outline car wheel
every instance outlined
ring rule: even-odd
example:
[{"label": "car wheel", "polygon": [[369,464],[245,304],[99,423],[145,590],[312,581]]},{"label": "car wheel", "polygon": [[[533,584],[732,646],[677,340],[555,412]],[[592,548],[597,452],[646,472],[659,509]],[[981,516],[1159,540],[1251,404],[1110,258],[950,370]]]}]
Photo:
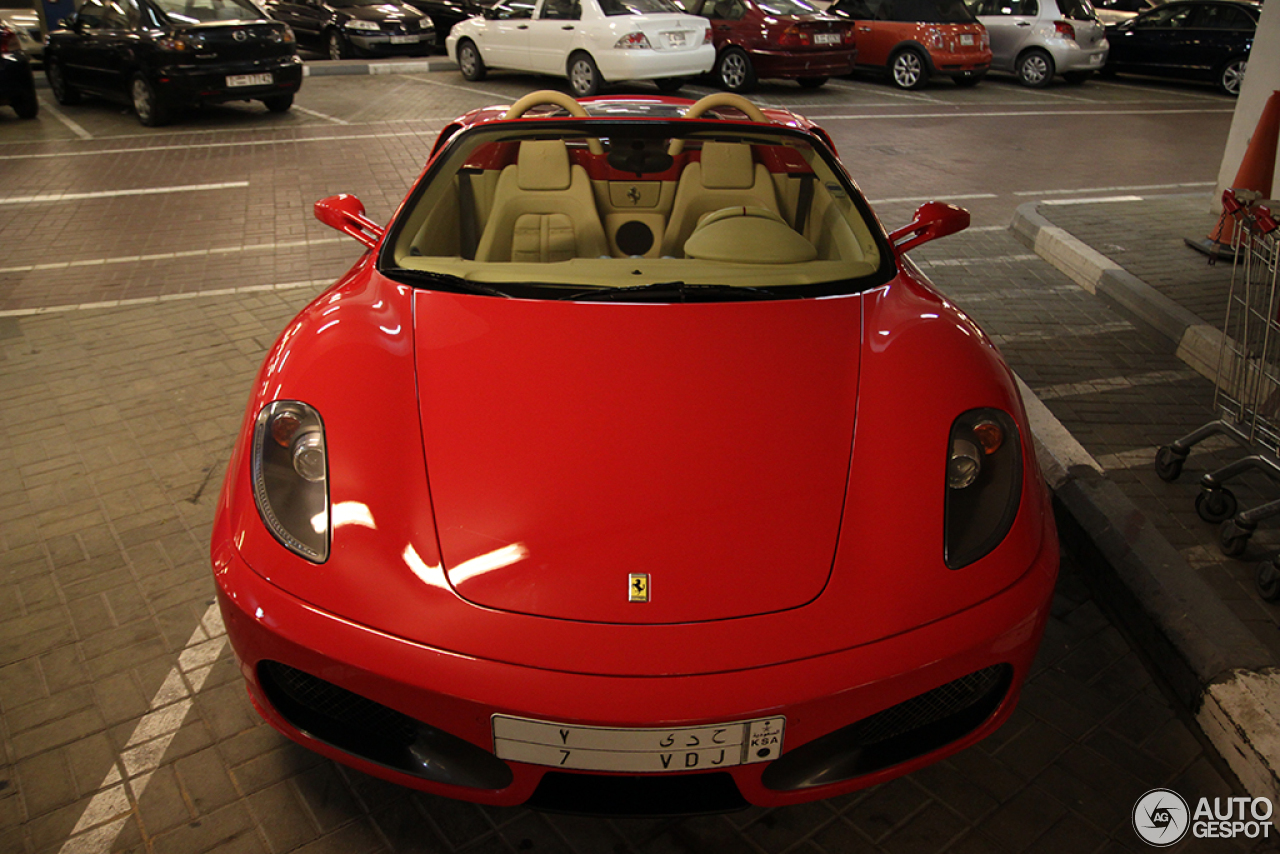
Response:
[{"label": "car wheel", "polygon": [[802,88],[810,89],[814,89],[822,87],[828,81],[829,77],[804,77],[796,79],[798,83]]},{"label": "car wheel", "polygon": [[598,68],[591,56],[585,53],[576,53],[570,57],[567,68],[567,74],[571,92],[575,98],[587,97],[597,94],[600,90],[602,82]]},{"label": "car wheel", "polygon": [[132,104],[140,124],[149,127],[163,126],[168,120],[168,112],[161,103],[155,88],[141,73],[134,75],[131,82],[130,89]]},{"label": "car wheel", "polygon": [[749,57],[744,50],[734,47],[730,47],[721,53],[716,62],[714,73],[718,84],[723,88],[731,92],[744,93],[754,90],[757,83],[757,77]]},{"label": "car wheel", "polygon": [[331,29],[328,33],[327,38],[328,55],[330,60],[340,60],[350,57],[352,53],[350,46],[339,30],[335,29]]},{"label": "car wheel", "polygon": [[263,103],[270,112],[277,113],[285,113],[291,108],[294,98],[293,92],[282,95],[269,97],[263,99]]},{"label": "car wheel", "polygon": [[486,67],[475,44],[469,40],[464,40],[457,45],[457,61],[461,73],[466,81],[479,81],[484,79],[487,73]]},{"label": "car wheel", "polygon": [[660,92],[665,93],[674,93],[680,90],[687,80],[678,77],[676,78],[661,78],[654,81]]},{"label": "car wheel", "polygon": [[1093,72],[1089,71],[1080,71],[1076,72],[1067,72],[1063,74],[1063,78],[1068,84],[1077,85],[1083,84],[1092,76]]},{"label": "car wheel", "polygon": [[35,91],[34,84],[26,87],[21,87],[10,95],[10,105],[21,119],[33,119],[38,115],[39,106]]},{"label": "car wheel", "polygon": [[929,75],[926,61],[920,53],[912,49],[904,49],[893,55],[890,61],[891,78],[894,84],[900,88],[909,90],[922,88],[926,83]]},{"label": "car wheel", "polygon": [[1248,62],[1247,58],[1240,57],[1227,61],[1218,75],[1218,85],[1221,91],[1233,97],[1238,97],[1247,68]]},{"label": "car wheel", "polygon": [[975,86],[984,78],[986,72],[964,72],[954,76],[954,81],[956,85],[963,88],[967,88]]},{"label": "car wheel", "polygon": [[80,101],[80,93],[66,81],[64,70],[60,62],[52,59],[45,59],[45,73],[56,101],[62,105],[74,105]]},{"label": "car wheel", "polygon": [[1032,88],[1044,88],[1050,84],[1054,75],[1054,63],[1049,54],[1040,50],[1032,50],[1022,55],[1018,60],[1015,68],[1015,72],[1020,83],[1025,86]]}]

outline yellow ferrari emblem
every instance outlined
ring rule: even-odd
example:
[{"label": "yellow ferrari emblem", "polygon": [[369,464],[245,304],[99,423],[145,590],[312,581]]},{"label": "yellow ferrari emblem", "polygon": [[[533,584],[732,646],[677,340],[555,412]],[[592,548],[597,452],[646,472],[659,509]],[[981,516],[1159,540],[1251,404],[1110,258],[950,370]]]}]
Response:
[{"label": "yellow ferrari emblem", "polygon": [[648,574],[640,573],[632,573],[629,577],[629,601],[634,602],[648,602],[650,597],[650,580]]}]

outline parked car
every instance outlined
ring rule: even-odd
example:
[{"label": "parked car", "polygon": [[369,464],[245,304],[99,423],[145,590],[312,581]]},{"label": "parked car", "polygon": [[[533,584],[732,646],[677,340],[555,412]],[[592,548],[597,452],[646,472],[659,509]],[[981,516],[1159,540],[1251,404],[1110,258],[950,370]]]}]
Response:
[{"label": "parked car", "polygon": [[1059,73],[1069,83],[1081,83],[1104,65],[1108,49],[1104,25],[1098,20],[1089,0],[970,0],[970,8],[989,33],[993,55],[992,68],[1014,73],[1023,85],[1034,88],[1046,87]]},{"label": "parked car", "polygon": [[748,92],[755,88],[759,78],[793,78],[804,88],[818,88],[830,77],[848,74],[853,70],[856,51],[853,25],[836,17],[826,14],[803,0],[684,0],[680,5],[688,11],[710,19],[717,56],[713,75],[721,87],[734,92]]},{"label": "parked car", "polygon": [[426,14],[430,19],[433,27],[436,48],[445,48],[446,38],[454,25],[471,17],[481,14],[483,7],[492,4],[473,0],[404,0],[411,6]]},{"label": "parked car", "polygon": [[256,710],[289,739],[371,775],[461,800],[610,814],[704,812],[834,797],[914,771],[980,741],[1011,716],[1048,618],[1059,560],[1052,510],[1015,380],[993,343],[904,256],[916,246],[967,227],[969,213],[942,202],[925,203],[903,227],[886,234],[821,128],[788,110],[762,109],[727,91],[703,99],[598,97],[580,104],[561,92],[533,92],[513,105],[473,110],[444,127],[415,186],[384,228],[349,194],[318,201],[315,215],[361,244],[353,268],[290,322],[266,357],[236,439],[213,523],[211,562],[223,621]]},{"label": "parked car", "polygon": [[1174,0],[1119,24],[1106,28],[1110,49],[1104,71],[1109,74],[1123,72],[1206,81],[1214,84],[1225,94],[1237,96],[1247,68],[1249,56],[1262,6],[1258,3],[1235,0]]},{"label": "parked car", "polygon": [[324,51],[333,60],[357,56],[420,55],[431,52],[435,45],[435,33],[427,15],[412,6],[397,0],[264,0],[263,5],[271,17],[287,24],[292,28],[301,44]]},{"label": "parked car", "polygon": [[0,0],[0,24],[6,24],[16,32],[19,44],[24,53],[34,62],[40,62],[43,56],[44,36],[38,15],[33,6],[34,0]]},{"label": "parked car", "polygon": [[302,68],[292,31],[284,24],[268,20],[249,0],[84,0],[78,11],[48,36],[44,68],[55,99],[62,105],[78,103],[83,93],[131,103],[141,124],[148,126],[164,125],[180,107],[240,100],[260,100],[271,112],[287,112],[302,82]]},{"label": "parked car", "polygon": [[596,94],[607,81],[654,80],[662,91],[676,91],[688,77],[710,71],[715,61],[715,50],[708,20],[686,13],[670,0],[535,0],[505,0],[483,10],[483,15],[455,25],[447,40],[447,53],[456,60],[465,80],[481,80],[491,67],[567,77],[573,95],[580,97]]},{"label": "parked car", "polygon": [[856,26],[857,63],[860,68],[887,70],[893,83],[903,89],[921,89],[934,75],[950,76],[958,85],[969,86],[977,84],[991,67],[992,55],[988,34],[961,0],[836,0],[827,11],[854,21]]},{"label": "parked car", "polygon": [[34,79],[29,58],[21,48],[17,32],[7,24],[0,23],[0,105],[7,104],[23,119],[35,118],[38,114],[39,105],[35,90]]},{"label": "parked car", "polygon": [[1120,23],[1159,5],[1155,0],[1094,0],[1093,5],[1098,18],[1104,25]]}]

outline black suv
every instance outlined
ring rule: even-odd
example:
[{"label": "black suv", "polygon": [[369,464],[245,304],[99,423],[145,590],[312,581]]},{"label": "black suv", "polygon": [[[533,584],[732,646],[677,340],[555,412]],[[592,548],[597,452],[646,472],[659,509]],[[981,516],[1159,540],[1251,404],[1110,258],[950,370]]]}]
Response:
[{"label": "black suv", "polygon": [[62,28],[50,33],[44,55],[45,71],[55,98],[61,104],[74,104],[84,92],[131,103],[142,125],[154,126],[166,123],[179,106],[242,100],[261,100],[272,112],[288,111],[304,75],[292,31],[284,24],[268,20],[249,0],[84,0],[77,13],[61,21]]}]

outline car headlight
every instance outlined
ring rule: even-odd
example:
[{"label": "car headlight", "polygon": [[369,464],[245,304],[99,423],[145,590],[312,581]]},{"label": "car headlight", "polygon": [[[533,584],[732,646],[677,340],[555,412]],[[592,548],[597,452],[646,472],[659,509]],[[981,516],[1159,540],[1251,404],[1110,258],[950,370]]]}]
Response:
[{"label": "car headlight", "polygon": [[272,38],[276,43],[296,43],[296,38],[294,32],[289,26],[286,25],[281,28],[274,31]]},{"label": "car headlight", "polygon": [[991,552],[1003,539],[1011,527],[1021,500],[1022,458],[1017,427],[1008,413],[994,409],[975,409],[964,413],[955,420],[950,431],[946,472],[946,491],[944,559],[950,569],[960,569]]},{"label": "car headlight", "polygon": [[379,31],[380,27],[376,22],[363,20],[350,20],[345,23],[344,27],[352,30],[371,31]]},{"label": "car headlight", "polygon": [[255,501],[262,521],[281,544],[305,558],[317,563],[325,562],[328,554],[330,522],[326,450],[324,430],[319,413],[309,405],[296,401],[276,401],[263,408],[257,419],[254,434],[252,475]]}]

